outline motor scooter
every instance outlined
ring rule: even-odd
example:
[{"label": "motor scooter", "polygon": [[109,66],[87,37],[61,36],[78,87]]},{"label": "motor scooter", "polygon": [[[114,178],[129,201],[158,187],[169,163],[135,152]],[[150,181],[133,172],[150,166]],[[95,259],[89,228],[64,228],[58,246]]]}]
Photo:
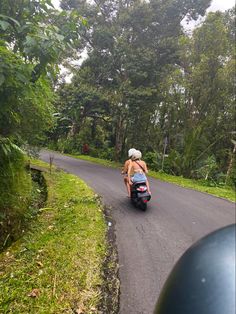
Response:
[{"label": "motor scooter", "polygon": [[144,211],[146,211],[148,201],[150,201],[151,197],[150,193],[147,191],[147,187],[146,182],[136,182],[131,185],[131,200],[132,204],[136,207],[138,207]]}]

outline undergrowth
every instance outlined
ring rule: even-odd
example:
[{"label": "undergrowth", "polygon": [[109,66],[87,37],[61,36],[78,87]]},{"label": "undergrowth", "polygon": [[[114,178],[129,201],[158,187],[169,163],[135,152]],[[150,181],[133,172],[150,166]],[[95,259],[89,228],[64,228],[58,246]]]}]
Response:
[{"label": "undergrowth", "polygon": [[45,173],[48,189],[48,200],[46,206],[41,209],[37,219],[32,224],[29,231],[6,251],[0,255],[0,313],[87,313],[99,313],[98,308],[102,298],[101,288],[103,281],[101,266],[106,256],[106,226],[99,200],[97,196],[83,181],[72,175],[56,171],[51,174]]},{"label": "undergrowth", "polygon": [[30,171],[26,169],[26,157],[22,151],[8,139],[0,137],[0,251],[21,235],[22,231],[22,224],[24,223],[24,219],[30,205],[32,194],[32,185]]}]

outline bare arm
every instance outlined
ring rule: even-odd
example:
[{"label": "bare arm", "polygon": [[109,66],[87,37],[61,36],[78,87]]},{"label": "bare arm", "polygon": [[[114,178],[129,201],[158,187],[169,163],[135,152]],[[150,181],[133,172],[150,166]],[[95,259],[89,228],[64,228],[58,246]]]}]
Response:
[{"label": "bare arm", "polygon": [[148,171],[146,163],[143,161],[142,160],[143,166],[145,173],[148,173]]},{"label": "bare arm", "polygon": [[126,160],[122,169],[122,173],[121,171],[122,174],[126,174],[128,170],[129,160]]},{"label": "bare arm", "polygon": [[131,161],[128,166],[128,180],[129,184],[132,184],[131,179],[132,164],[132,163]]}]

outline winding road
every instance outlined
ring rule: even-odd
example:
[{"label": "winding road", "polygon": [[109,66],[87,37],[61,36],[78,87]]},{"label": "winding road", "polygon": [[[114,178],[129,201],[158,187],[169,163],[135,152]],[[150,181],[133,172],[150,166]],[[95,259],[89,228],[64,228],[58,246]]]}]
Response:
[{"label": "winding road", "polygon": [[152,194],[152,199],[148,204],[148,208],[146,212],[136,209],[129,203],[120,170],[106,167],[98,164],[76,159],[47,151],[41,151],[40,158],[49,163],[49,156],[54,156],[53,163],[59,167],[82,178],[97,193],[101,195],[105,205],[111,207],[114,222],[119,259],[119,275],[121,283],[120,306],[120,314],[152,314],[156,302],[162,287],[170,271],[175,263],[188,247],[192,245],[198,239],[212,231],[235,222],[235,204],[231,202],[207,194],[184,188],[172,184],[149,178]]}]

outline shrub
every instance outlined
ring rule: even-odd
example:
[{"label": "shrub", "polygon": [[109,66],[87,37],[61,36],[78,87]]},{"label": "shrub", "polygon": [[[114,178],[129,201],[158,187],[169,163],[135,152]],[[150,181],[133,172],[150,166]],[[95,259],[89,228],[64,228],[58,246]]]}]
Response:
[{"label": "shrub", "polygon": [[155,152],[147,152],[144,156],[143,158],[147,164],[150,169],[157,171],[161,169],[161,159],[159,155]]},{"label": "shrub", "polygon": [[113,148],[105,148],[107,149],[99,150],[98,155],[99,153],[99,158],[108,160],[113,161],[114,159],[115,153],[115,149]]},{"label": "shrub", "polygon": [[166,157],[164,161],[164,165],[163,169],[166,173],[179,176],[182,174],[182,161],[183,159],[179,152],[175,150],[171,150],[168,156],[169,157]]},{"label": "shrub", "polygon": [[14,145],[9,139],[0,137],[0,226],[1,224],[0,233],[0,242],[6,234],[13,239],[21,230],[21,224],[27,211],[31,196],[31,178],[30,173],[27,172],[25,165],[25,156],[18,146]]}]

